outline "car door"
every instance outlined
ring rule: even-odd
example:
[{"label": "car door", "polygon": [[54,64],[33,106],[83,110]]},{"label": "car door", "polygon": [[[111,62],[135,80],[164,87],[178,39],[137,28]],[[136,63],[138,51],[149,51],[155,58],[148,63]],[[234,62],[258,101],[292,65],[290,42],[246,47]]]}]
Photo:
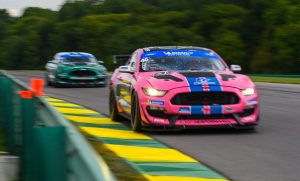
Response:
[{"label": "car door", "polygon": [[123,112],[129,115],[130,115],[131,111],[131,95],[133,82],[135,82],[134,78],[133,77],[135,71],[136,71],[138,55],[138,51],[136,51],[132,54],[131,58],[127,64],[130,68],[131,72],[129,73],[120,72],[120,73],[117,77],[119,83],[117,87],[117,94],[119,98],[119,105],[121,105]]}]

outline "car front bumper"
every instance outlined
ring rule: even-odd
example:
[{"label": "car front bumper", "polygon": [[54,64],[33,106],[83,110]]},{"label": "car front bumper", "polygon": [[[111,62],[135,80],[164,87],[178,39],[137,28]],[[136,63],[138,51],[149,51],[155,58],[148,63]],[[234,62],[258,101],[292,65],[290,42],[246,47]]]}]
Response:
[{"label": "car front bumper", "polygon": [[259,106],[258,97],[257,93],[251,96],[243,96],[239,89],[228,87],[224,87],[222,91],[231,92],[235,93],[239,97],[239,101],[235,104],[221,105],[173,105],[170,100],[178,93],[188,93],[189,89],[185,87],[179,88],[170,91],[163,97],[154,97],[146,96],[145,94],[139,95],[140,104],[141,108],[141,114],[142,120],[144,125],[149,126],[151,125],[167,127],[221,127],[226,126],[245,127],[251,125],[256,125],[258,121],[259,117]]},{"label": "car front bumper", "polygon": [[63,85],[106,85],[107,80],[107,76],[105,75],[89,77],[77,77],[63,76],[59,76],[59,74],[56,78],[56,82]]}]

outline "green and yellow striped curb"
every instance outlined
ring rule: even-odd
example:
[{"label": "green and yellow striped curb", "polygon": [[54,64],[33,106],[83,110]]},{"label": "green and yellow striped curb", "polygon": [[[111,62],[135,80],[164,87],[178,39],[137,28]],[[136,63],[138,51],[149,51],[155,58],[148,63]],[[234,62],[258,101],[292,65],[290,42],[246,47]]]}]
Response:
[{"label": "green and yellow striped curb", "polygon": [[228,179],[214,171],[210,169],[193,158],[163,144],[144,134],[134,132],[124,125],[118,122],[114,122],[109,118],[102,114],[92,110],[88,109],[76,104],[69,103],[59,99],[51,98],[47,98],[51,105],[52,105],[69,120],[75,124],[78,128],[88,136],[88,138],[102,142],[105,147],[119,157],[123,159],[141,174],[145,179],[152,181],[188,181],[228,181]]}]

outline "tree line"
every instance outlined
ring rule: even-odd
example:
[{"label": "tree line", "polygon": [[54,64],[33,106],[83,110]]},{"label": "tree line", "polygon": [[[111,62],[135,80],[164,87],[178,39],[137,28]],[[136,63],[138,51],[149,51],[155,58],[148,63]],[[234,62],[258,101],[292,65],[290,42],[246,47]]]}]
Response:
[{"label": "tree line", "polygon": [[85,1],[66,2],[58,12],[47,9],[28,7],[20,17],[11,17],[4,8],[0,10],[0,69],[44,69],[45,64],[56,52],[69,51],[80,51],[92,53],[105,62],[106,66],[111,70],[115,67],[112,63],[112,55],[121,54],[128,54],[140,47],[160,45],[187,45],[207,47],[216,51],[230,64],[240,64],[247,73],[300,74],[300,19],[300,0],[276,0],[272,1],[258,0],[250,0],[246,1],[234,0],[146,0],[107,0],[102,4],[98,4],[91,0]]}]

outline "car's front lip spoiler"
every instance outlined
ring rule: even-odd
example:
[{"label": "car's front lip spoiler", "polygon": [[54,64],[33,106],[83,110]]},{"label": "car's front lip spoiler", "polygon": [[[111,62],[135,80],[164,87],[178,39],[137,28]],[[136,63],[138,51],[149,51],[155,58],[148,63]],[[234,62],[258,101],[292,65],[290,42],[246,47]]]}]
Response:
[{"label": "car's front lip spoiler", "polygon": [[242,122],[239,115],[237,114],[232,114],[232,115],[234,119],[237,123],[238,125],[243,126],[246,124]]},{"label": "car's front lip spoiler", "polygon": [[217,129],[230,128],[239,129],[243,130],[243,129],[251,127],[255,127],[258,126],[258,123],[247,123],[242,126],[240,125],[233,125],[229,124],[225,125],[215,125],[197,126],[181,125],[177,125],[173,126],[169,125],[165,125],[143,124],[143,129],[151,131],[155,130],[156,131],[163,131],[167,130],[172,131],[177,131],[189,129]]}]

